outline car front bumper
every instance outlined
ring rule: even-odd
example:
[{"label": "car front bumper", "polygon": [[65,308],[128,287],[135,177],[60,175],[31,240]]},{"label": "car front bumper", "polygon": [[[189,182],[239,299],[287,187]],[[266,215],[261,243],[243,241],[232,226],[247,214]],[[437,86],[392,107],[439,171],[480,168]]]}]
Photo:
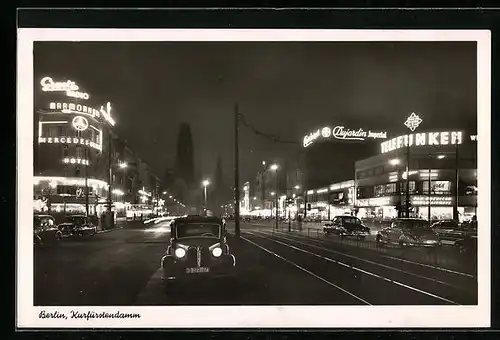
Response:
[{"label": "car front bumper", "polygon": [[[180,281],[189,280],[206,279],[225,278],[235,276],[235,257],[232,255],[224,255],[219,259],[211,263],[207,266],[195,267],[187,266],[182,261],[178,260],[172,256],[165,256],[162,260],[163,279],[170,281]],[[209,271],[205,272],[187,272],[188,267],[196,270],[202,268],[208,268]]]}]

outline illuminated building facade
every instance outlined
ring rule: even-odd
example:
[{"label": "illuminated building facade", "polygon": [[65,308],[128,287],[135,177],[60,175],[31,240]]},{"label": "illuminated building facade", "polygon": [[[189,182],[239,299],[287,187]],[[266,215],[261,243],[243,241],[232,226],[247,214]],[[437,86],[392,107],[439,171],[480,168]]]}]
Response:
[{"label": "illuminated building facade", "polygon": [[[476,214],[477,204],[477,150],[476,135],[470,135],[463,131],[445,131],[441,132],[425,132],[417,133],[407,136],[401,136],[382,142],[379,150],[380,154],[357,162],[355,177],[357,193],[356,206],[359,210],[358,217],[391,218],[399,216],[396,207],[404,203],[406,199],[407,163],[409,148],[409,196],[412,209],[410,213],[412,217],[439,219],[450,219],[456,217],[460,220],[467,220]],[[454,207],[459,214],[454,213]],[[430,202],[430,217],[429,214],[429,200]],[[410,144],[408,149],[408,139]]]},{"label": "illuminated building facade", "polygon": [[35,84],[34,155],[34,192],[35,210],[51,213],[86,213],[99,215],[107,209],[108,195],[108,185],[111,176],[111,199],[118,216],[125,213],[125,203],[133,203],[138,201],[137,197],[141,196],[138,192],[141,161],[113,131],[115,123],[110,102],[102,102],[81,89],[74,81],[56,81],[49,77],[45,77]]},{"label": "illuminated building facade", "polygon": [[[352,171],[348,171],[334,177],[349,178],[351,180],[337,181],[329,185],[323,184],[330,178],[314,176],[319,168],[326,173],[334,173],[339,166],[350,168],[346,162],[353,156],[346,153],[344,148],[344,157],[327,157],[331,160],[320,159],[335,150],[335,146],[330,145],[326,142],[318,143],[312,154],[306,155],[306,202],[299,197],[297,203],[300,215],[305,213],[309,219],[325,220],[339,214],[353,213],[362,218],[387,219],[398,217],[398,208],[406,201],[406,171],[409,148],[409,196],[411,207],[410,216],[433,220],[457,218],[461,221],[470,219],[477,213],[477,135],[464,131],[418,131],[414,133],[380,141],[374,149],[379,154],[353,162]],[[312,151],[315,145],[308,146]]]}]

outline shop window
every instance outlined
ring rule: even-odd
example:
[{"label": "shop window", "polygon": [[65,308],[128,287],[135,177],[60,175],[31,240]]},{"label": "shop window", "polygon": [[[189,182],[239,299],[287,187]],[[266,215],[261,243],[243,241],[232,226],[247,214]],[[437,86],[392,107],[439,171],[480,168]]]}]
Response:
[{"label": "shop window", "polygon": [[384,195],[384,185],[376,185],[374,188],[374,195],[375,197],[379,197]]},{"label": "shop window", "polygon": [[396,183],[389,183],[384,186],[384,192],[386,195],[395,194],[396,192]]},{"label": "shop window", "polygon": [[[436,195],[443,194],[451,194],[452,190],[452,182],[450,181],[431,181],[431,194],[438,194]],[[429,193],[429,181],[424,181],[423,184],[423,192],[427,194]]]},{"label": "shop window", "polygon": [[[416,182],[414,181],[410,181],[409,184],[410,193],[415,194],[416,192]],[[406,189],[407,183],[406,181],[402,181],[401,183],[400,181],[400,194],[404,194],[406,193]]]}]

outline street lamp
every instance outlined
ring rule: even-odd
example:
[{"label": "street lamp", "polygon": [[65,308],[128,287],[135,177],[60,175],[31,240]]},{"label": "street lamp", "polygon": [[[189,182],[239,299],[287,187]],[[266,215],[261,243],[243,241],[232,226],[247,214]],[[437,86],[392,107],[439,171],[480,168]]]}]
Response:
[{"label": "street lamp", "polygon": [[202,183],[204,190],[204,206],[206,210],[207,207],[207,187],[210,183],[209,180],[204,180]]},{"label": "street lamp", "polygon": [[278,199],[279,193],[279,180],[278,171],[279,167],[278,164],[273,164],[270,166],[270,170],[275,171],[276,175],[276,193],[275,197],[276,215],[276,220],[275,224],[276,230],[278,230],[279,220],[279,197]]},{"label": "street lamp", "polygon": [[294,188],[297,190],[301,189],[300,188],[299,184],[298,186],[297,184]]},{"label": "street lamp", "polygon": [[124,169],[128,167],[128,164],[125,162],[121,162],[120,164],[119,162],[119,167],[122,169]]}]

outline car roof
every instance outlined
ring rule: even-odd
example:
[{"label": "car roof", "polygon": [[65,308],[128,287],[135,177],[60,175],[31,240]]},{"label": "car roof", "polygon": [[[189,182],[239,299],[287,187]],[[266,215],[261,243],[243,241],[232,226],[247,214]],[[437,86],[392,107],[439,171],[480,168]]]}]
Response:
[{"label": "car roof", "polygon": [[176,218],[174,223],[182,223],[182,222],[186,223],[193,222],[210,222],[222,224],[222,220],[219,218],[214,216],[208,217],[197,215],[189,215],[186,217]]},{"label": "car roof", "polygon": [[416,218],[397,218],[393,221],[397,222],[395,221],[399,221],[403,222],[405,221],[412,222],[429,222],[428,220]]},{"label": "car roof", "polygon": [[54,217],[50,215],[47,215],[37,214],[35,215],[34,216],[34,217],[39,218],[50,218],[54,219]]}]

